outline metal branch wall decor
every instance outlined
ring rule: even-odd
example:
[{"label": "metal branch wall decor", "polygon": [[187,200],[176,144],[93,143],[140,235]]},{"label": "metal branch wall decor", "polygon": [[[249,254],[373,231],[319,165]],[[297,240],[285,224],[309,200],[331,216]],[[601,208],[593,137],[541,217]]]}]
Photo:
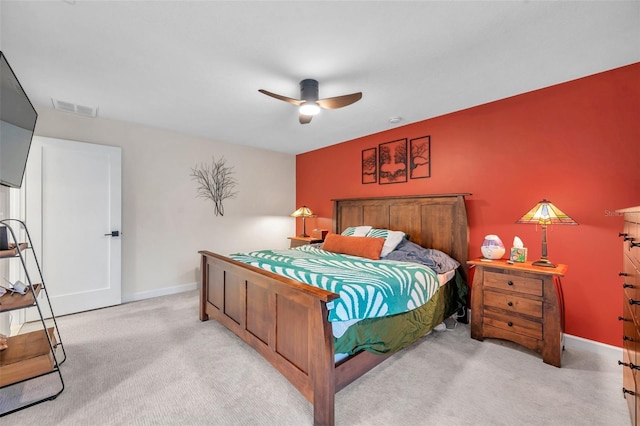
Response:
[{"label": "metal branch wall decor", "polygon": [[197,192],[197,197],[213,200],[216,216],[224,216],[224,212],[223,201],[228,198],[235,198],[238,192],[234,190],[238,182],[233,176],[233,167],[227,166],[224,156],[217,161],[212,157],[212,164],[202,164],[193,168],[191,174],[192,180],[196,181],[199,185]]},{"label": "metal branch wall decor", "polygon": [[375,183],[377,182],[377,159],[376,148],[370,148],[362,151],[362,184]]},{"label": "metal branch wall decor", "polygon": [[416,138],[410,140],[410,178],[414,179],[430,177],[431,173],[430,166],[430,136],[426,136],[424,137]]},{"label": "metal branch wall decor", "polygon": [[362,184],[378,183],[379,184],[404,183],[411,179],[431,178],[431,140],[430,135],[411,139],[408,147],[407,138],[379,144],[378,148],[370,148],[362,150],[361,168]]},{"label": "metal branch wall decor", "polygon": [[407,182],[407,138],[379,144],[379,154],[378,158],[379,170],[379,184],[387,184]]}]

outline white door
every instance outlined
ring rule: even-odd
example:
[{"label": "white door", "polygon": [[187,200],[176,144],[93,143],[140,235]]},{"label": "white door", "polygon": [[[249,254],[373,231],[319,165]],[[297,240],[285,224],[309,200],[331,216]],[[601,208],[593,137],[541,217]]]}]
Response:
[{"label": "white door", "polygon": [[[89,310],[121,303],[121,242],[119,234],[121,227],[121,148],[43,137],[34,137],[29,157],[25,179],[26,221],[42,271],[46,287],[56,316]],[[30,266],[31,279],[36,281]]]}]

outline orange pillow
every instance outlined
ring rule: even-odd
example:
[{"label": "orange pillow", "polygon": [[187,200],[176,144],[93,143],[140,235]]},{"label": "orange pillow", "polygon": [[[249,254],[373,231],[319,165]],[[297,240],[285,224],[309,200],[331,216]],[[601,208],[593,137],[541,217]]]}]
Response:
[{"label": "orange pillow", "polygon": [[326,237],[321,249],[328,251],[362,257],[374,260],[380,259],[380,254],[385,241],[384,238],[363,237],[355,236],[346,236],[330,233]]}]

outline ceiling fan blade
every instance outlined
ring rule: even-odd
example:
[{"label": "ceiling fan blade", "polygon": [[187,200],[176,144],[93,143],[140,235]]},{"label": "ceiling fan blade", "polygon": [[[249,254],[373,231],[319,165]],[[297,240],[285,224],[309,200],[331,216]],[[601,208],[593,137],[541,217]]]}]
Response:
[{"label": "ceiling fan blade", "polygon": [[299,114],[299,120],[300,124],[306,124],[310,123],[313,117],[314,116],[310,115]]},{"label": "ceiling fan blade", "polygon": [[305,102],[304,100],[299,100],[280,95],[261,89],[259,89],[259,92],[271,97],[290,103],[298,106]]},{"label": "ceiling fan blade", "polygon": [[330,98],[321,99],[315,102],[322,108],[327,109],[335,109],[350,105],[356,102],[362,98],[362,92],[358,92],[352,94],[339,96]]}]

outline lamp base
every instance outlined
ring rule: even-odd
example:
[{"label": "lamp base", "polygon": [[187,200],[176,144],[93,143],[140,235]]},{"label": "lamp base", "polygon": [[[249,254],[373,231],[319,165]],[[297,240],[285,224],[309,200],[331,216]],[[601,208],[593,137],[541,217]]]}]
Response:
[{"label": "lamp base", "polygon": [[557,266],[548,260],[549,259],[544,258],[542,259],[540,259],[532,263],[533,266],[549,267],[554,268]]}]

